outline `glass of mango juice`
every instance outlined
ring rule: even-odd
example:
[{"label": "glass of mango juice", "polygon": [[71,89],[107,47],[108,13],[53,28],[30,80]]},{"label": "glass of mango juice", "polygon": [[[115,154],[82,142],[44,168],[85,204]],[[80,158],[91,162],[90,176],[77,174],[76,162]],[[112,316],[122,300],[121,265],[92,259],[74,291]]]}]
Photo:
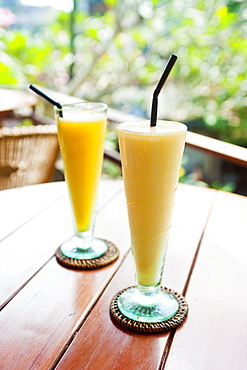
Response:
[{"label": "glass of mango juice", "polygon": [[61,109],[54,107],[58,131],[58,137],[60,150],[64,165],[64,173],[70,199],[74,229],[74,236],[69,240],[62,244],[60,248],[62,253],[67,257],[75,259],[90,259],[98,257],[104,254],[107,250],[107,246],[106,242],[100,239],[94,238],[94,230],[95,210],[98,188],[101,174],[103,157],[103,149],[105,136],[107,117],[107,105],[103,103],[89,102],[78,102],[80,103],[62,105]]},{"label": "glass of mango juice", "polygon": [[118,125],[118,134],[121,158],[131,240],[131,246],[134,264],[135,286],[125,289],[118,297],[118,308],[122,314],[130,319],[148,323],[164,321],[174,316],[179,308],[179,303],[175,296],[161,288],[161,283],[169,237],[176,190],[178,184],[180,169],[184,147],[187,128],[183,123],[158,120],[156,126],[150,127],[150,121],[124,122]]}]

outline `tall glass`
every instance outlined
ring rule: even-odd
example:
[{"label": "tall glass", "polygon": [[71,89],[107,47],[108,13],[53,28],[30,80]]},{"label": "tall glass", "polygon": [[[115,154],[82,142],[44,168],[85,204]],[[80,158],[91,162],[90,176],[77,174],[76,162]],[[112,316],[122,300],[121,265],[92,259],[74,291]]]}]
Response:
[{"label": "tall glass", "polygon": [[178,182],[187,128],[183,123],[164,121],[157,121],[156,127],[150,127],[150,121],[141,121],[139,122],[123,122],[118,127],[118,133],[128,214],[131,237],[131,244],[134,264],[135,280],[136,285],[122,292],[118,299],[118,308],[126,317],[143,322],[159,322],[173,317],[179,309],[179,304],[175,296],[161,289],[161,283],[169,237],[173,207],[175,200],[175,195]]},{"label": "tall glass", "polygon": [[104,254],[107,249],[107,245],[104,241],[93,237],[94,228],[95,210],[98,188],[102,169],[103,151],[107,117],[107,105],[102,103],[90,102],[78,102],[80,103],[62,105],[62,109],[55,107],[55,114],[58,130],[58,136],[60,149],[64,165],[65,178],[68,188],[73,218],[74,230],[75,234],[71,239],[62,244],[60,248],[63,254],[69,258],[80,259],[90,259],[98,257]]}]

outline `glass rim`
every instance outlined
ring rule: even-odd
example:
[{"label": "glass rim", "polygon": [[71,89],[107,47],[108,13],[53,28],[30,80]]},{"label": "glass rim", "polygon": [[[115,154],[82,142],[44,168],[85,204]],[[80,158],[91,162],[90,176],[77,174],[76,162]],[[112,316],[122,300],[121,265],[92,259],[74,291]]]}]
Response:
[{"label": "glass rim", "polygon": [[[150,126],[150,120],[146,119],[139,119],[137,120],[123,121],[117,125],[117,129],[120,131],[130,132],[135,133],[137,133],[145,135],[152,133],[152,130],[144,132],[146,131],[134,130],[130,128],[128,124],[134,124],[132,125],[143,123],[148,123],[149,125],[148,124],[147,128],[154,128],[157,126],[152,127]],[[182,131],[187,131],[188,129],[187,125],[181,122],[177,121],[173,121],[164,119],[165,120],[160,119],[158,120],[157,121],[157,125],[159,122],[173,124],[180,128],[177,132]],[[153,132],[153,134],[167,134],[172,132],[168,131],[166,132],[156,132],[158,133]],[[125,127],[123,126],[126,125]]]},{"label": "glass rim", "polygon": [[54,106],[54,110],[57,112],[62,112],[64,111],[73,113],[77,113],[81,111],[88,112],[94,112],[107,110],[108,106],[107,104],[100,102],[96,102],[78,101],[80,102],[71,103],[61,104],[61,108]]}]

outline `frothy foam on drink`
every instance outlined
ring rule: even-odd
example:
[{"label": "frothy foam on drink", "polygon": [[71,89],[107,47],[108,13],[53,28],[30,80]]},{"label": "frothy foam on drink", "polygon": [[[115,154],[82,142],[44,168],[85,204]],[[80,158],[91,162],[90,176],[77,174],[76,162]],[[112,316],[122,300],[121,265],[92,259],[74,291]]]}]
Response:
[{"label": "frothy foam on drink", "polygon": [[80,123],[87,122],[87,123],[90,122],[99,121],[105,119],[105,114],[97,112],[79,112],[67,111],[63,111],[63,117],[58,119],[72,122],[82,122]]},{"label": "frothy foam on drink", "polygon": [[142,122],[136,121],[132,121],[128,122],[120,123],[119,128],[121,130],[145,134],[152,134],[152,133],[156,135],[159,134],[166,134],[173,133],[177,131],[186,131],[187,127],[183,124],[178,122],[162,121],[157,121],[156,126],[150,127],[150,122],[148,121],[140,121]]}]

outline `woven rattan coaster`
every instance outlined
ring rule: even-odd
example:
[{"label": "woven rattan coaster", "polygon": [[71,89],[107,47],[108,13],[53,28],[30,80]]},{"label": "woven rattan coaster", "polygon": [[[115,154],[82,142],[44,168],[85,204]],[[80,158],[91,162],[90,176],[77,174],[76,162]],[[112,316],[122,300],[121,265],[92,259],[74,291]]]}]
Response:
[{"label": "woven rattan coaster", "polygon": [[117,293],[112,299],[110,306],[110,313],[112,317],[117,323],[126,328],[135,331],[143,333],[159,333],[169,331],[181,325],[187,316],[189,309],[188,305],[184,297],[179,293],[169,288],[161,288],[166,292],[173,294],[176,298],[179,304],[179,308],[177,312],[173,317],[166,320],[165,321],[149,323],[145,322],[141,322],[128,318],[121,313],[118,307],[118,298],[123,292],[130,288],[126,288]]},{"label": "woven rattan coaster", "polygon": [[62,266],[73,269],[84,270],[88,270],[101,268],[110,264],[116,260],[119,256],[119,251],[117,247],[111,242],[107,240],[103,239],[100,240],[103,240],[106,244],[107,242],[107,250],[104,255],[101,256],[93,259],[75,259],[67,257],[61,252],[60,247],[57,249],[55,255],[57,260]]}]

